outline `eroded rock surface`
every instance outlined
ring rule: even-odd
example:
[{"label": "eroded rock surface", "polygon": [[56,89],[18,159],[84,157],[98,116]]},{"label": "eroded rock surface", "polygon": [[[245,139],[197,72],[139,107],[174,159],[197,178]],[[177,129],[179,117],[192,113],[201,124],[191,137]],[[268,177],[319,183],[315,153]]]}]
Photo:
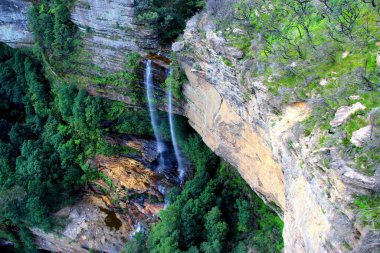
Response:
[{"label": "eroded rock surface", "polygon": [[164,208],[165,192],[161,189],[170,189],[173,185],[165,175],[158,174],[144,164],[154,163],[157,156],[156,145],[154,141],[145,140],[134,137],[126,138],[112,136],[106,140],[119,145],[128,145],[135,148],[141,152],[141,156],[137,155],[133,158],[129,157],[114,157],[98,156],[90,161],[91,165],[96,168],[102,176],[91,183],[81,198],[74,205],[66,207],[53,215],[64,222],[63,229],[57,229],[52,232],[47,233],[39,229],[31,229],[34,235],[39,248],[55,252],[70,253],[89,252],[90,249],[108,253],[119,252],[138,227],[146,228],[158,221],[157,213]]},{"label": "eroded rock surface", "polygon": [[[252,77],[250,73],[255,66],[255,60],[239,60],[240,55],[229,48],[229,42],[219,33],[215,31],[215,27],[206,15],[202,14],[192,18],[188,23],[183,38],[185,44],[178,56],[189,80],[183,90],[186,102],[184,109],[190,123],[216,153],[238,168],[239,172],[255,191],[268,202],[275,203],[281,210],[285,224],[284,232],[285,252],[348,252],[352,250],[359,253],[367,250],[365,242],[370,241],[374,252],[380,248],[373,240],[377,237],[379,242],[379,232],[368,231],[358,219],[357,211],[351,206],[356,195],[372,193],[379,182],[377,178],[365,175],[352,169],[337,150],[319,148],[319,140],[321,133],[317,131],[308,136],[303,135],[300,129],[300,122],[308,117],[311,110],[307,102],[298,102],[282,106],[271,94],[263,83],[263,77]],[[331,124],[335,126],[345,121],[354,112],[363,108],[360,103],[339,111],[338,119]],[[253,42],[253,47],[259,46]]]},{"label": "eroded rock surface", "polygon": [[334,119],[330,122],[330,125],[333,127],[337,127],[341,125],[352,115],[356,112],[360,110],[364,110],[366,107],[359,102],[358,102],[350,106],[343,106],[341,107],[336,111]]},{"label": "eroded rock surface", "polygon": [[[114,72],[124,70],[124,65],[127,60],[127,56],[129,52],[138,52],[142,53],[146,50],[155,49],[159,46],[156,32],[137,20],[136,5],[136,0],[77,0],[71,11],[71,20],[80,28],[83,48],[77,61],[83,63],[83,68],[87,74],[105,74],[109,71]],[[13,47],[33,46],[33,36],[28,27],[27,12],[32,4],[32,0],[2,0],[0,3],[0,41],[4,42]]]},{"label": "eroded rock surface", "polygon": [[12,47],[25,47],[33,45],[33,38],[32,33],[28,30],[27,13],[28,9],[31,5],[33,1],[23,0],[0,0],[0,41],[5,43]]},{"label": "eroded rock surface", "polygon": [[373,133],[374,126],[370,125],[368,125],[352,133],[351,142],[352,143],[357,146],[360,147],[365,143],[370,140],[371,136]]},{"label": "eroded rock surface", "polygon": [[136,0],[90,0],[77,0],[74,8],[71,12],[71,19],[80,29],[83,33],[82,38],[86,53],[91,59],[92,63],[103,70],[115,72],[123,70],[126,60],[128,52],[132,51],[136,52],[140,52],[146,49],[154,49],[158,47],[157,33],[137,21],[136,4]]},{"label": "eroded rock surface", "polygon": [[[109,208],[100,196],[90,195],[85,195],[77,204],[60,210],[55,216],[63,218],[68,222],[62,231],[51,233],[46,233],[38,229],[32,229],[33,234],[36,236],[36,242],[39,248],[55,252],[70,253],[75,253],[88,252],[89,248],[105,252],[120,252],[125,242],[129,239],[129,234],[133,232],[133,227],[126,220],[124,215],[117,213]],[[106,224],[106,219],[109,219],[109,212],[114,216],[110,226]]]}]

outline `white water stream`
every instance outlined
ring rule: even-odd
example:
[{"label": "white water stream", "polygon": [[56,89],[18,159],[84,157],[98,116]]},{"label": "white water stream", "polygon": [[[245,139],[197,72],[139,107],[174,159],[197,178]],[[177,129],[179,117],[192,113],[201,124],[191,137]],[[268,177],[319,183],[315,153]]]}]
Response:
[{"label": "white water stream", "polygon": [[[177,168],[178,172],[178,176],[180,183],[182,183],[185,175],[185,168],[183,165],[182,157],[178,144],[175,132],[174,120],[173,109],[173,100],[171,91],[171,87],[169,87],[168,98],[168,105],[169,121],[171,137],[172,143],[174,150],[178,166]],[[170,70],[170,75],[172,74],[172,70]]]},{"label": "white water stream", "polygon": [[161,173],[166,166],[164,157],[163,153],[167,150],[167,148],[165,144],[162,140],[159,133],[158,128],[158,118],[157,111],[155,107],[154,98],[154,87],[153,80],[152,65],[152,61],[147,59],[146,64],[145,73],[144,77],[144,81],[146,89],[146,95],[148,103],[149,110],[151,122],[153,128],[154,134],[156,141],[158,156],[158,162],[157,171]]}]

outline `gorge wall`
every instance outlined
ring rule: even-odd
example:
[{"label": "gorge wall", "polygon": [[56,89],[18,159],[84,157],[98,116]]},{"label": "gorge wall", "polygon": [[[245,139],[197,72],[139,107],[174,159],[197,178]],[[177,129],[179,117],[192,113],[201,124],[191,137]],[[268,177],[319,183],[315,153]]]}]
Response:
[{"label": "gorge wall", "polygon": [[31,46],[33,43],[33,37],[31,32],[29,31],[27,21],[27,10],[32,5],[31,1],[17,0],[5,0],[0,2],[0,37],[2,42],[4,42],[13,47]]},{"label": "gorge wall", "polygon": [[104,71],[118,71],[123,70],[127,53],[131,51],[138,52],[142,52],[148,49],[156,49],[158,46],[157,34],[151,29],[138,22],[136,15],[136,0],[116,0],[112,1],[96,0],[94,1],[80,0],[76,2],[71,14],[71,19],[79,28],[83,34],[82,39],[84,46],[85,54],[89,56],[93,64]]},{"label": "gorge wall", "polygon": [[[187,76],[189,81],[183,88],[185,99],[181,113],[187,117],[190,123],[214,152],[237,168],[242,176],[257,193],[283,217],[285,224],[284,232],[285,252],[376,252],[380,244],[380,234],[362,225],[352,204],[357,194],[366,194],[379,189],[379,173],[372,177],[360,173],[351,168],[335,149],[318,149],[319,131],[314,131],[310,136],[304,136],[297,131],[301,121],[308,117],[312,108],[305,102],[298,102],[282,107],[275,97],[269,92],[261,77],[252,77],[251,70],[255,64],[254,60],[242,61],[243,53],[233,47],[229,46],[227,41],[215,31],[213,21],[203,14],[192,18],[188,23],[181,42],[175,47],[181,65]],[[118,0],[110,1],[101,0],[91,1],[78,0],[72,12],[72,19],[83,32],[83,40],[86,51],[95,65],[106,71],[122,70],[126,51],[142,52],[159,47],[154,33],[137,22],[135,18],[135,2]],[[31,2],[19,0],[8,0],[0,3],[0,41],[15,47],[32,45],[31,33],[27,30],[25,13]],[[332,159],[331,168],[327,168],[323,162],[326,156]],[[227,59],[234,64],[229,67],[222,59]],[[18,15],[8,15],[13,12]]]},{"label": "gorge wall", "polygon": [[[212,19],[203,14],[193,17],[188,23],[182,40],[172,47],[177,50],[178,57],[189,80],[183,89],[186,102],[184,109],[190,123],[216,153],[238,168],[240,173],[256,192],[270,203],[275,203],[282,211],[285,224],[284,232],[285,252],[366,252],[367,247],[376,252],[380,238],[378,232],[370,231],[361,225],[355,212],[351,206],[356,194],[368,194],[372,191],[378,189],[379,181],[378,176],[370,177],[360,173],[349,167],[336,150],[318,149],[319,132],[315,132],[307,137],[297,132],[301,121],[307,118],[311,110],[310,106],[305,102],[297,102],[281,107],[278,100],[271,94],[263,83],[263,77],[252,77],[251,70],[255,61],[239,61],[244,54],[235,48],[228,46],[228,41],[215,31]],[[327,168],[322,161],[327,156],[332,157],[332,168]],[[232,62],[232,68],[225,63],[225,58]]]},{"label": "gorge wall", "polygon": [[[92,68],[93,72],[100,72],[105,75],[109,71],[118,71],[123,70],[128,52],[138,52],[142,53],[148,49],[158,49],[158,40],[156,32],[137,20],[136,7],[136,0],[115,0],[111,1],[99,0],[92,1],[82,0],[77,0],[71,11],[71,19],[79,28],[81,35],[82,52],[80,61],[87,65],[91,64],[97,68]],[[33,1],[25,0],[5,0],[0,2],[0,40],[12,47],[29,47],[33,45],[33,36],[27,24],[27,13]]]}]

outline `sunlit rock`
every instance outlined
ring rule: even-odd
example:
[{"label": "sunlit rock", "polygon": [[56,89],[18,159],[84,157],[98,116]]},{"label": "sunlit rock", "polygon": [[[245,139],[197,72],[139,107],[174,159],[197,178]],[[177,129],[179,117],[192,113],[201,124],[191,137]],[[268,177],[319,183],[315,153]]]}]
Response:
[{"label": "sunlit rock", "polygon": [[357,111],[366,109],[366,107],[359,102],[358,102],[350,106],[343,106],[341,107],[336,111],[334,119],[330,122],[330,125],[333,127],[337,127],[341,125],[352,115]]}]

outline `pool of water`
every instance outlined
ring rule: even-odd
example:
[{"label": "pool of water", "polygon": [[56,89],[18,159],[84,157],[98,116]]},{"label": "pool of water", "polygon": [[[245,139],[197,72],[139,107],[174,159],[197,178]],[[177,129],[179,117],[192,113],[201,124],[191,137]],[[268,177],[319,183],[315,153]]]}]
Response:
[{"label": "pool of water", "polygon": [[106,214],[106,216],[104,220],[107,227],[108,227],[111,229],[119,230],[122,225],[122,224],[121,220],[117,218],[116,213],[107,209],[100,207],[99,207],[102,212]]}]

